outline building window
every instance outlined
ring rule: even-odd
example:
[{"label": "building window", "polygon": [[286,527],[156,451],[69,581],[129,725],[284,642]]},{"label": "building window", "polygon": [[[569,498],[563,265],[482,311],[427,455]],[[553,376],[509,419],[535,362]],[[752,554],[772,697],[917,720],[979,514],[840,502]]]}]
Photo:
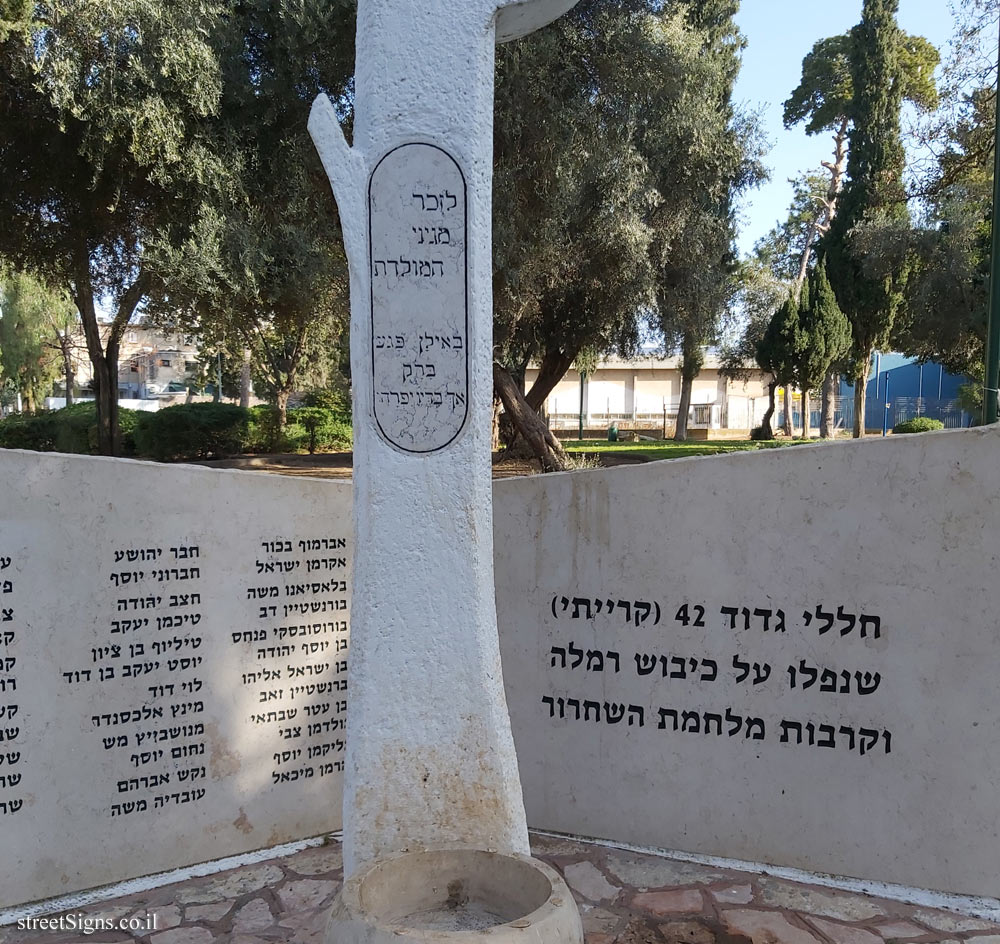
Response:
[{"label": "building window", "polygon": [[137,342],[137,334],[134,330],[127,333],[127,341],[131,343]]},{"label": "building window", "polygon": [[172,365],[169,359],[160,359],[158,366],[168,368]]}]

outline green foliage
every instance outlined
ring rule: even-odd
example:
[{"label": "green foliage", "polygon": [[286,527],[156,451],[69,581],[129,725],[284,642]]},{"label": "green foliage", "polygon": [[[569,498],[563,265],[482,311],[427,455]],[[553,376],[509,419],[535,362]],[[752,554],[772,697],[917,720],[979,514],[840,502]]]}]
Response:
[{"label": "green foliage", "polygon": [[531,358],[557,366],[544,374],[554,384],[582,349],[629,354],[638,349],[650,318],[668,329],[668,344],[677,345],[686,329],[701,342],[711,336],[729,288],[732,233],[730,197],[756,177],[753,123],[734,113],[730,99],[742,41],[732,19],[733,0],[705,0],[694,5],[647,0],[584,0],[547,29],[498,50],[495,153],[494,265],[495,331],[498,362],[516,375]]},{"label": "green foliage", "polygon": [[793,295],[789,294],[783,303],[772,316],[757,346],[756,359],[762,370],[773,374],[778,385],[792,384],[796,378],[796,365],[801,346],[801,334],[799,322],[799,307]]},{"label": "green foliage", "polygon": [[[345,418],[343,414],[319,407],[300,407],[288,411],[288,424],[286,434],[296,448],[306,448],[311,455],[319,449],[340,448],[350,447],[352,443],[352,432],[349,418]],[[300,441],[297,428],[301,428],[305,432]]]},{"label": "green foliage", "polygon": [[[51,412],[44,411],[33,415],[13,414],[0,422],[0,447],[80,454],[98,454],[98,421],[96,405],[92,402],[82,402]],[[135,455],[134,434],[140,415],[138,411],[119,409],[122,434],[123,453],[127,455]]]},{"label": "green foliage", "polygon": [[851,340],[850,325],[840,308],[826,274],[825,265],[821,264],[810,271],[800,299],[795,379],[800,389],[804,391],[814,391],[819,389],[832,366],[837,365],[850,349]]},{"label": "green foliage", "polygon": [[940,430],[944,428],[943,422],[937,419],[926,417],[918,417],[896,424],[891,431],[895,434],[916,433],[936,430]]},{"label": "green foliage", "polygon": [[854,92],[849,113],[853,122],[848,165],[848,181],[840,200],[839,208],[821,247],[838,301],[851,324],[853,340],[851,374],[862,382],[866,376],[872,350],[887,346],[900,303],[906,270],[874,274],[865,269],[863,257],[852,244],[852,230],[860,224],[890,225],[908,220],[902,181],[904,154],[900,136],[900,111],[902,100],[901,64],[902,34],[896,22],[897,0],[864,0],[861,22],[852,30],[850,63]]},{"label": "green foliage", "polygon": [[195,403],[172,406],[154,413],[141,413],[135,432],[136,450],[142,456],[161,460],[219,457],[240,453],[247,436],[248,418],[246,410],[229,404],[217,403]]},{"label": "green foliage", "polygon": [[[864,52],[855,45],[863,39],[863,34],[853,30],[849,35],[835,36],[818,41],[803,60],[801,82],[784,104],[784,122],[786,129],[806,120],[806,133],[811,135],[834,129],[851,116],[855,97],[855,76],[852,60]],[[893,81],[898,84],[901,99],[912,103],[920,110],[931,111],[938,106],[938,93],[933,74],[940,60],[939,50],[923,37],[910,35],[899,31],[897,56],[898,72]]]},{"label": "green foliage", "polygon": [[304,394],[301,398],[302,405],[306,407],[317,407],[350,417],[351,409],[349,394],[345,391],[333,389],[315,389]]},{"label": "green foliage", "polygon": [[348,319],[348,278],[337,213],[328,182],[306,127],[309,109],[318,92],[328,92],[335,102],[348,92],[354,63],[354,9],[348,1],[254,0],[228,7],[227,17],[211,31],[208,38],[220,75],[220,108],[198,127],[197,144],[210,157],[211,177],[194,180],[179,192],[198,208],[198,217],[186,240],[158,246],[154,261],[164,276],[163,290],[156,292],[150,306],[160,320],[201,336],[213,349],[222,348],[233,365],[241,365],[243,348],[251,348],[255,391],[273,401],[284,401],[294,389],[328,385],[340,368]]},{"label": "green foliage", "polygon": [[64,294],[53,291],[28,274],[16,273],[0,279],[0,373],[9,378],[27,399],[29,412],[38,406],[60,370],[60,363],[53,344],[57,332],[74,321],[74,309]]}]

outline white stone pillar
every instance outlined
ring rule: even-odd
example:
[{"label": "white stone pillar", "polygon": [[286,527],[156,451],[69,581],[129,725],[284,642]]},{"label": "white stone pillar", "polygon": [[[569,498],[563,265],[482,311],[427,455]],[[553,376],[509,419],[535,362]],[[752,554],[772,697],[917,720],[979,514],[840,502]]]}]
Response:
[{"label": "white stone pillar", "polygon": [[491,198],[494,44],[537,28],[570,8],[577,0],[359,0],[353,147],[346,146],[330,102],[322,95],[315,103],[309,126],[337,198],[351,272],[355,548],[344,805],[345,869],[348,875],[373,859],[446,843],[508,853],[529,851],[525,817],[502,679],[494,601],[490,451],[492,392]]}]

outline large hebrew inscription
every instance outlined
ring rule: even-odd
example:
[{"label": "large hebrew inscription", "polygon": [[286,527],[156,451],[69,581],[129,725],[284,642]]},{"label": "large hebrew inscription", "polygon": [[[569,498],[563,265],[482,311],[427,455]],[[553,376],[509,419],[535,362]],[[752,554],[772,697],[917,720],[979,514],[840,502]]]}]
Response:
[{"label": "large hebrew inscription", "polygon": [[0,848],[0,907],[272,845],[339,828],[345,731],[350,561],[350,488],[345,482],[286,483],[277,477],[74,457],[1,453],[5,490],[0,505]]},{"label": "large hebrew inscription", "polygon": [[504,670],[530,825],[546,829],[967,894],[1000,896],[997,790],[983,787],[1000,781],[996,563],[1000,558],[1000,533],[989,525],[1000,512],[995,456],[1000,434],[995,428],[840,444],[496,483],[497,597]]},{"label": "large hebrew inscription", "polygon": [[456,161],[442,149],[428,144],[406,144],[388,153],[373,171],[369,185],[373,399],[376,426],[387,442],[409,453],[434,453],[458,438],[468,414],[468,306],[466,237],[467,219],[465,179]]}]

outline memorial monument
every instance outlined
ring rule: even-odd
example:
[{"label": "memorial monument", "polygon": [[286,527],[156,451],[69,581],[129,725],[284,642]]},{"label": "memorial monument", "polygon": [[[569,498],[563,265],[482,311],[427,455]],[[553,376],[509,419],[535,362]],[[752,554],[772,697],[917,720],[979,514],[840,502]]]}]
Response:
[{"label": "memorial monument", "polygon": [[353,616],[344,808],[345,888],[334,910],[330,940],[375,940],[383,932],[396,940],[408,928],[467,930],[510,924],[537,940],[582,940],[579,918],[559,875],[529,857],[526,822],[502,678],[494,599],[490,457],[492,393],[491,209],[494,43],[523,36],[567,11],[576,0],[359,0],[353,146],[346,145],[331,101],[319,96],[309,124],[337,199],[351,275],[355,448]]}]

